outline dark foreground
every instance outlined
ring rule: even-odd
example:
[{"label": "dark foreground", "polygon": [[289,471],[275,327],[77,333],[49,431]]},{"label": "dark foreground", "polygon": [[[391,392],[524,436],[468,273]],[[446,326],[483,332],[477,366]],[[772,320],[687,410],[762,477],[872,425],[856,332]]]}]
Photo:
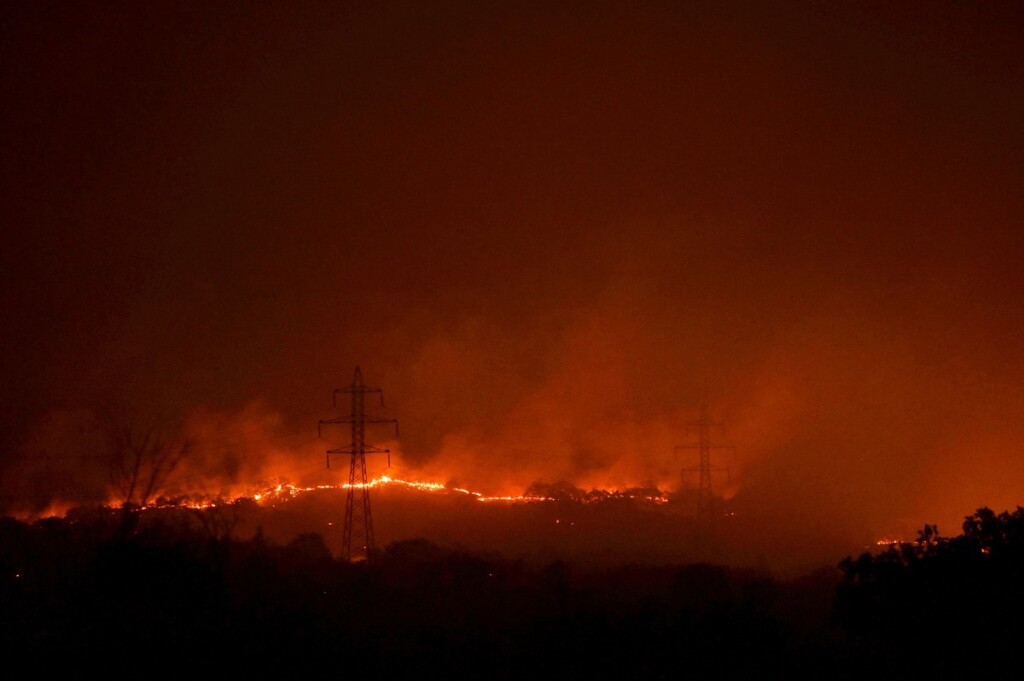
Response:
[{"label": "dark foreground", "polygon": [[0,518],[0,638],[8,664],[27,662],[35,677],[70,665],[73,677],[275,677],[636,678],[687,678],[705,674],[721,678],[947,678],[967,672],[971,676],[1014,662],[1024,638],[1024,509],[996,516],[985,508],[966,520],[963,534],[947,540],[926,527],[917,542],[824,568],[797,580],[780,581],[767,573],[703,564],[585,569],[559,562],[541,565],[442,547],[420,540],[392,543],[371,562],[351,565],[333,559],[319,534],[302,535],[286,545],[275,545],[260,536],[238,541],[217,511],[127,523],[115,514],[27,523]]}]

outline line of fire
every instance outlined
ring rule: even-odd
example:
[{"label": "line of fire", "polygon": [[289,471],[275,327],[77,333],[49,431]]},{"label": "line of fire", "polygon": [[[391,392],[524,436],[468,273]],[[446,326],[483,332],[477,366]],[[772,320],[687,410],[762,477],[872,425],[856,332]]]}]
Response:
[{"label": "line of fire", "polygon": [[[712,463],[713,451],[734,449],[715,440],[712,431],[723,426],[711,419],[709,403],[703,398],[696,420],[682,423],[682,435],[695,435],[693,442],[675,446],[679,489],[670,493],[651,483],[628,487],[583,489],[567,481],[535,481],[519,494],[494,494],[473,490],[471,484],[440,480],[428,471],[393,473],[391,448],[374,445],[375,437],[399,437],[398,419],[377,414],[384,406],[383,389],[365,384],[361,368],[356,367],[350,384],[332,391],[332,408],[347,408],[345,415],[317,420],[317,443],[347,430],[348,443],[325,450],[324,471],[348,470],[347,478],[322,480],[310,484],[286,477],[274,481],[236,486],[227,492],[203,490],[202,480],[179,475],[194,443],[175,446],[125,432],[116,476],[120,491],[104,506],[121,515],[119,534],[133,533],[142,515],[173,514],[177,510],[228,516],[231,529],[250,523],[282,538],[320,527],[342,561],[363,562],[379,554],[381,548],[371,492],[386,494],[384,542],[425,535],[441,542],[467,543],[501,549],[554,551],[553,555],[580,557],[611,551],[610,555],[657,555],[698,560],[719,559],[735,514],[715,491],[714,477],[728,474],[728,468]],[[74,518],[90,513],[90,505],[57,502],[44,510],[19,515],[27,519],[51,516]],[[300,518],[285,527],[273,511],[290,509],[281,516]],[[191,490],[175,492],[177,482],[194,482]],[[338,494],[344,496],[344,514],[337,513]],[[379,456],[375,475],[368,460]],[[696,453],[698,466],[687,465]]]},{"label": "line of fire", "polygon": [[[349,465],[348,482],[342,485],[346,497],[341,557],[345,561],[368,560],[377,553],[370,490],[375,487],[394,485],[427,492],[449,491],[485,502],[553,502],[565,497],[565,487],[534,485],[527,493],[517,496],[488,496],[459,487],[450,488],[441,483],[407,481],[384,475],[374,478],[368,476],[366,458],[367,454],[385,454],[389,469],[391,450],[367,443],[367,426],[393,425],[395,437],[399,435],[398,420],[367,415],[366,395],[380,395],[380,406],[384,407],[383,390],[364,384],[361,368],[357,365],[350,386],[333,390],[332,401],[336,408],[338,394],[348,394],[350,402],[349,416],[318,420],[318,437],[322,437],[322,428],[326,425],[347,425],[350,429],[350,445],[327,450],[326,467],[331,468],[332,455],[347,455]],[[711,428],[724,426],[711,420],[708,403],[705,398],[701,403],[699,419],[686,423],[687,431],[692,427],[698,432],[697,443],[677,446],[676,450],[696,450],[699,455],[699,466],[681,469],[681,477],[692,471],[699,475],[695,509],[691,530],[695,556],[703,559],[716,553],[716,530],[720,525],[720,518],[727,518],[713,492],[712,477],[713,472],[728,472],[728,468],[712,465],[712,449],[735,449],[732,445],[712,443]],[[641,489],[637,488],[623,492],[600,490],[569,495],[574,502],[593,503],[612,498],[635,500],[657,505],[669,503],[670,497],[656,488]],[[314,489],[280,485],[259,495],[258,499],[283,495],[294,496]],[[315,489],[332,489],[329,484]]]}]

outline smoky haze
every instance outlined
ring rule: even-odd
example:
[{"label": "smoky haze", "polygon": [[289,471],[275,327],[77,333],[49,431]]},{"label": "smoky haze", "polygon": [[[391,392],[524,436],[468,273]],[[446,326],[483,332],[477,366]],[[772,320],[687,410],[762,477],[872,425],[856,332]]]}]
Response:
[{"label": "smoky haze", "polygon": [[683,9],[666,2],[632,6],[431,3],[422,7],[282,3],[209,7],[8,3],[2,11],[3,324],[4,506],[43,508],[56,497],[89,500],[103,496],[101,422],[155,423],[198,442],[186,485],[198,489],[322,469],[324,443],[314,441],[316,419],[331,417],[330,391],[347,384],[357,363],[403,425],[396,458],[406,470],[495,492],[521,491],[535,479],[589,486],[695,485],[679,471],[696,463],[673,455],[705,394],[736,454],[721,452],[731,476],[717,483],[739,513],[760,519],[766,542],[802,536],[827,551],[936,522],[949,531],[981,504],[1001,510],[1021,502],[1024,416],[1022,278],[1022,16],[1016,4],[834,7],[832,3]]}]

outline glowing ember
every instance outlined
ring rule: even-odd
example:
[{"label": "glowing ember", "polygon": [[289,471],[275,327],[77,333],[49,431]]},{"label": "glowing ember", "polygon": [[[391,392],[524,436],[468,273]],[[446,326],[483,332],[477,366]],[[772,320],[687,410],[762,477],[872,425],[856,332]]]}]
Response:
[{"label": "glowing ember", "polygon": [[893,538],[887,537],[883,537],[875,542],[876,546],[886,546],[897,545],[907,543],[900,539]]}]

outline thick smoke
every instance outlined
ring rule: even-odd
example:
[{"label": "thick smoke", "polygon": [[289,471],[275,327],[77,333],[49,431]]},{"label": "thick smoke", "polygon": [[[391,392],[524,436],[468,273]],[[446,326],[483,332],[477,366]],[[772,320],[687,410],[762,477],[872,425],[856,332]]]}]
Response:
[{"label": "thick smoke", "polygon": [[4,91],[4,223],[14,226],[2,252],[5,362],[4,507],[41,510],[57,500],[93,502],[110,494],[105,431],[155,422],[166,440],[195,445],[164,493],[226,494],[270,481],[337,482],[343,471],[325,469],[324,450],[347,442],[343,428],[316,439],[316,421],[338,415],[329,398],[361,364],[367,382],[384,390],[383,414],[401,421],[401,439],[373,430],[369,436],[394,450],[395,471],[497,493],[520,492],[536,481],[607,487],[645,485],[684,491],[697,483],[687,427],[706,398],[723,444],[715,459],[730,472],[714,482],[739,517],[757,518],[763,529],[751,541],[812,543],[824,551],[937,522],[948,532],[978,505],[1013,506],[1024,478],[1019,453],[1024,417],[1021,292],[1021,49],[1018,14],[941,3],[927,8],[722,7],[704,12],[661,5],[630,9],[522,7],[507,11],[455,4],[427,9],[290,6],[195,11],[155,4],[128,14],[100,8],[5,8]]}]

